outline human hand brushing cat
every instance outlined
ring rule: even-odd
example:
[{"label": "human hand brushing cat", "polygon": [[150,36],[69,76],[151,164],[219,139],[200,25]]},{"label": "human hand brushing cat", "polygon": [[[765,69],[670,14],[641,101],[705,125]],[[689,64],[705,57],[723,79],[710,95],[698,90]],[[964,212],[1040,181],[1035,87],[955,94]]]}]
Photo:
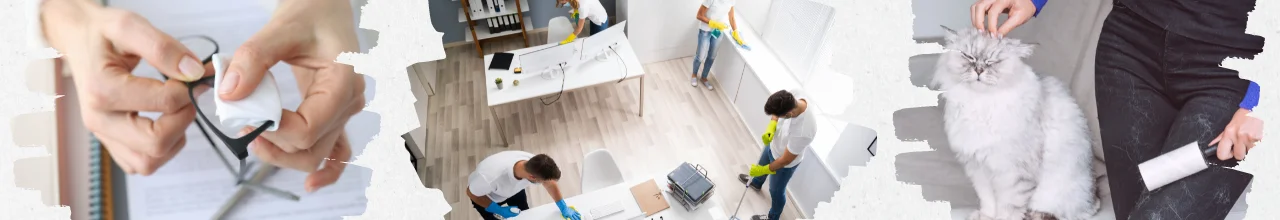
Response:
[{"label": "human hand brushing cat", "polygon": [[[979,0],[971,6],[971,17],[973,26],[980,30],[985,30],[986,32],[998,37],[1002,37],[1017,27],[1028,21],[1038,11],[1037,6],[1032,0]],[[1003,25],[998,25],[999,15],[1008,13],[1008,18]]]}]

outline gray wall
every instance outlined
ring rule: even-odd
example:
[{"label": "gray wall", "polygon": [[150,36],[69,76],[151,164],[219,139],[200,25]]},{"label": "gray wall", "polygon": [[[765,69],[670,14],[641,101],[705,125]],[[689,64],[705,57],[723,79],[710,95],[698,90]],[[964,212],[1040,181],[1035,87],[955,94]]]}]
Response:
[{"label": "gray wall", "polygon": [[[456,42],[464,41],[466,35],[470,34],[462,22],[458,22],[457,17],[458,9],[461,8],[461,1],[445,0],[429,0],[431,13],[432,25],[440,32],[444,33],[443,40],[445,44]],[[569,9],[565,8],[555,8],[555,4],[556,0],[528,0],[531,6],[525,6],[531,9],[525,16],[531,18],[533,23],[534,28],[545,28],[551,18],[559,16],[568,16]],[[606,9],[607,13],[612,17],[616,16],[615,9],[615,0],[599,0]],[[611,20],[610,23],[617,23]]]}]

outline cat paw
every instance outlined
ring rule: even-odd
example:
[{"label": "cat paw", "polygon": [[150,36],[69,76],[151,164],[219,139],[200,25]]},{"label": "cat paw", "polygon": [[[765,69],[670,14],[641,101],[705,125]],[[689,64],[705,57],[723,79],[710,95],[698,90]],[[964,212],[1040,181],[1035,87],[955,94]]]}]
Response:
[{"label": "cat paw", "polygon": [[996,219],[985,215],[980,212],[982,211],[973,211],[970,215],[966,220],[996,220]]},{"label": "cat paw", "polygon": [[1037,211],[1029,211],[1027,214],[1026,219],[1031,220],[1058,220],[1058,218],[1051,214]]}]

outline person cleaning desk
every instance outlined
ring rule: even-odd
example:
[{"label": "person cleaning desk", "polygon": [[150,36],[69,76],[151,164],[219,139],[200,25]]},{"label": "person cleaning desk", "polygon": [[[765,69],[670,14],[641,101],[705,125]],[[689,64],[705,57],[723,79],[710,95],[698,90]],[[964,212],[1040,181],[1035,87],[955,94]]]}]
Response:
[{"label": "person cleaning desk", "polygon": [[555,201],[564,218],[570,220],[581,220],[581,215],[572,207],[566,204],[558,187],[557,181],[561,173],[554,160],[545,154],[534,154],[521,151],[503,151],[487,157],[478,164],[476,170],[470,174],[467,193],[474,207],[484,220],[495,220],[516,217],[520,211],[530,209],[524,189],[533,184],[542,184]]},{"label": "person cleaning desk", "polygon": [[576,27],[572,33],[564,40],[559,43],[561,45],[569,43],[575,40],[578,34],[582,32],[583,28],[586,23],[590,22],[590,34],[596,34],[608,28],[608,22],[607,24],[608,15],[602,4],[597,0],[557,0],[557,8],[568,7],[572,8],[571,15],[571,19],[576,21]]},{"label": "person cleaning desk", "polygon": [[[772,116],[771,122],[761,139],[766,145],[760,157],[758,164],[751,164],[748,174],[739,174],[739,180],[745,184],[750,181],[749,187],[757,191],[762,188],[767,177],[770,181],[770,189],[771,207],[767,215],[754,215],[751,220],[769,220],[778,219],[781,214],[786,203],[786,187],[799,164],[803,159],[803,153],[816,135],[817,126],[811,114],[807,114],[808,101],[804,97],[803,92],[799,91],[795,94],[785,90],[781,90],[771,95],[766,102],[764,109],[767,114]],[[778,132],[778,140],[774,138],[775,127]]]},{"label": "person cleaning desk", "polygon": [[[696,87],[699,79],[697,73],[701,65],[703,70],[701,80],[702,84],[709,90],[714,90],[714,87],[708,82],[707,77],[716,55],[717,42],[727,28],[733,28],[731,34],[734,40],[740,45],[745,45],[738,34],[736,22],[734,19],[734,6],[737,0],[704,0],[697,14],[697,19],[705,24],[700,26],[697,39],[698,45],[695,49],[691,79],[691,86]],[[728,21],[728,26],[723,22]]]}]

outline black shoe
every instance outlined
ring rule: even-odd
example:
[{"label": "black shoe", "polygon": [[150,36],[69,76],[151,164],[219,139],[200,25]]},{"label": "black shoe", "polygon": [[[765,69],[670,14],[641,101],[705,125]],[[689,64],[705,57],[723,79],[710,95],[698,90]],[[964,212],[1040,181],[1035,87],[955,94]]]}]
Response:
[{"label": "black shoe", "polygon": [[[741,183],[746,184],[752,179],[749,175],[745,174],[741,174],[738,176]],[[754,190],[755,191],[759,192],[762,190],[761,189],[753,185],[749,185],[748,188],[750,188]]]},{"label": "black shoe", "polygon": [[753,217],[752,215],[752,220],[769,220],[769,218],[765,215],[754,215]]}]

